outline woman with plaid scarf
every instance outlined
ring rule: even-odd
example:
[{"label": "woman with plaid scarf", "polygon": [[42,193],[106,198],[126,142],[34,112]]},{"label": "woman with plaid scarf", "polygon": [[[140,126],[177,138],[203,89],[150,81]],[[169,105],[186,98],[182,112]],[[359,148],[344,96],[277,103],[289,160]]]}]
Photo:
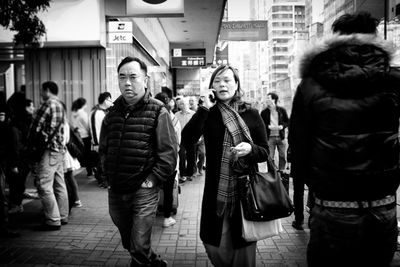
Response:
[{"label": "woman with plaid scarf", "polygon": [[204,105],[200,107],[184,128],[182,134],[182,142],[186,147],[195,144],[201,135],[203,135],[206,149],[206,174],[201,216],[200,235],[210,259],[214,266],[256,266],[256,242],[246,242],[242,237],[242,228],[239,198],[238,180],[241,175],[248,170],[249,165],[267,160],[268,148],[265,126],[257,110],[250,107],[250,105],[241,101],[242,91],[237,70],[228,65],[220,65],[211,76],[209,94],[204,99]]}]

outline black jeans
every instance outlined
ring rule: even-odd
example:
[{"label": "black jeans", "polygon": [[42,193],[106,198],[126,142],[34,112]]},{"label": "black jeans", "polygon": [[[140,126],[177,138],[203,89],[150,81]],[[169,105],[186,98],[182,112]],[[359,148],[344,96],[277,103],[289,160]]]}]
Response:
[{"label": "black jeans", "polygon": [[179,155],[179,167],[180,175],[183,176],[191,176],[194,174],[195,162],[196,159],[195,154],[195,145],[193,145],[186,147],[181,144],[180,146]]},{"label": "black jeans", "polygon": [[360,209],[342,208],[329,208],[316,205],[311,209],[310,228],[310,239],[308,244],[307,255],[308,267],[314,267],[326,266],[328,267],[347,266],[351,267],[356,266],[380,267],[389,266],[392,259],[397,248],[397,238],[398,234],[396,212],[396,204],[394,203],[389,205],[378,207]]},{"label": "black jeans", "polygon": [[6,179],[9,185],[9,196],[10,204],[15,205],[21,205],[22,203],[23,198],[23,194],[25,191],[25,187],[26,179],[29,173],[29,168],[28,164],[23,161],[18,164],[18,174],[13,173],[9,170],[7,174],[7,179]]},{"label": "black jeans", "polygon": [[305,185],[304,181],[298,178],[293,178],[293,195],[294,213],[295,221],[298,223],[303,223],[304,221],[304,191]]},{"label": "black jeans", "polygon": [[91,137],[85,137],[87,138],[82,138],[82,140],[84,144],[84,164],[86,168],[87,172],[87,175],[90,176],[93,174],[93,167],[95,167],[94,163],[93,165],[93,160],[91,157]]},{"label": "black jeans", "polygon": [[173,203],[173,191],[175,180],[175,178],[177,171],[174,171],[173,175],[166,180],[163,184],[164,197],[163,206],[163,210],[164,216],[165,218],[169,218],[171,216]]}]

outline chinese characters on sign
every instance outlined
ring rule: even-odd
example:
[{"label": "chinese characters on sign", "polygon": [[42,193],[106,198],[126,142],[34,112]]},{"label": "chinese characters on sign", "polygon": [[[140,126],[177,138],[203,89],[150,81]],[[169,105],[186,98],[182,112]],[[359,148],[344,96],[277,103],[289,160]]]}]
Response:
[{"label": "chinese characters on sign", "polygon": [[201,67],[206,66],[205,49],[173,49],[172,52],[172,67],[177,68],[181,67],[182,68],[197,67]]}]

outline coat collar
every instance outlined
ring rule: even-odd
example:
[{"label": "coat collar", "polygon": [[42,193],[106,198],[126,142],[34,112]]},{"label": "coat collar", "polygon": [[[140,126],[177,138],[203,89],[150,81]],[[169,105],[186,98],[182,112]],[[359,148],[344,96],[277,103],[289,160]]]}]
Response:
[{"label": "coat collar", "polygon": [[335,34],[327,37],[313,44],[306,48],[303,54],[300,59],[299,71],[301,78],[305,78],[309,73],[312,66],[312,63],[316,56],[320,55],[320,54],[343,45],[371,45],[379,48],[386,53],[389,59],[392,60],[394,55],[395,49],[394,45],[390,42],[382,39],[374,34],[359,34],[343,35]]}]

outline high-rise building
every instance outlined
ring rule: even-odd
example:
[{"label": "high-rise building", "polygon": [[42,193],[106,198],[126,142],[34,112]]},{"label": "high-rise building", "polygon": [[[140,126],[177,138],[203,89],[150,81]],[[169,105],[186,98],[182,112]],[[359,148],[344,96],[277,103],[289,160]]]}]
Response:
[{"label": "high-rise building", "polygon": [[290,56],[289,46],[294,36],[294,32],[306,30],[305,19],[305,0],[273,0],[272,4],[268,12],[268,34],[269,38],[268,45],[268,65],[269,87],[269,91],[277,91],[279,95],[279,88],[277,87],[278,81],[286,79],[288,76],[288,68]]}]

